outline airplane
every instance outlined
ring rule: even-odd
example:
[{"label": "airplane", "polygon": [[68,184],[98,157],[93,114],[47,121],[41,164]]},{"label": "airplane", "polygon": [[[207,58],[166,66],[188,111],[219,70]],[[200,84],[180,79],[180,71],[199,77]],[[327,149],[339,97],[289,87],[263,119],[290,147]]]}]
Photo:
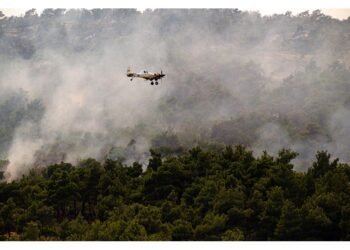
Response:
[{"label": "airplane", "polygon": [[151,81],[151,85],[158,85],[158,80],[163,78],[165,75],[162,71],[159,73],[155,73],[149,72],[146,70],[144,70],[138,73],[132,72],[131,68],[129,67],[128,66],[127,73],[127,77],[131,77],[130,81],[132,81],[135,77],[144,79],[145,80],[149,80]]}]

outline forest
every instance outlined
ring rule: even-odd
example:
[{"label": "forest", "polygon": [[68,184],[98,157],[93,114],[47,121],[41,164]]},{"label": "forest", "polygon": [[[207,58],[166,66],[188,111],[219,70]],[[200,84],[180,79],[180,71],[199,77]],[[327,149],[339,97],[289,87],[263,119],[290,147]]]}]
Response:
[{"label": "forest", "polygon": [[33,169],[17,181],[0,183],[0,231],[2,240],[101,240],[108,241],[153,240],[197,241],[275,240],[349,240],[350,210],[350,166],[339,162],[324,151],[318,152],[312,166],[304,173],[294,171],[291,161],[298,154],[290,150],[281,150],[275,158],[266,153],[256,159],[244,146],[228,147],[206,151],[198,146],[178,156],[163,156],[155,150],[151,150],[151,157],[145,172],[137,162],[130,166],[108,159],[102,163],[91,158],[81,161],[76,166],[63,162],[40,169]]},{"label": "forest", "polygon": [[[5,16],[0,10],[0,240],[7,240],[250,240],[348,240],[350,221],[349,189],[350,183],[350,19],[339,20],[326,15],[319,10],[263,16],[259,12],[234,9],[159,9],[139,11],[134,9],[45,9],[41,14],[33,8],[21,16]],[[162,71],[167,75],[157,87],[140,80],[129,81],[125,75],[128,67],[138,70]]]}]

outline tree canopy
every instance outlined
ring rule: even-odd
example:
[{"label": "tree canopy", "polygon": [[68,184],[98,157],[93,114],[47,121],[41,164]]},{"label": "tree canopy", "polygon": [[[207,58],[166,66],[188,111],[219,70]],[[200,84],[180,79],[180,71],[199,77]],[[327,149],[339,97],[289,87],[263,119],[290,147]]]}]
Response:
[{"label": "tree canopy", "polygon": [[224,149],[206,150],[196,147],[177,156],[164,156],[156,150],[152,150],[148,166],[144,168],[136,162],[130,166],[109,159],[99,162],[91,158],[80,161],[76,166],[63,162],[32,171],[18,180],[0,183],[0,236],[2,240],[174,240],[178,241],[193,240],[346,240],[350,238],[348,226],[350,222],[350,166],[331,159],[330,155],[324,151],[318,152],[315,160],[307,172],[297,172],[293,170],[293,160],[297,155],[294,151],[283,149],[275,158],[265,153],[258,157],[254,157],[251,151],[242,146],[232,147],[228,146]]}]

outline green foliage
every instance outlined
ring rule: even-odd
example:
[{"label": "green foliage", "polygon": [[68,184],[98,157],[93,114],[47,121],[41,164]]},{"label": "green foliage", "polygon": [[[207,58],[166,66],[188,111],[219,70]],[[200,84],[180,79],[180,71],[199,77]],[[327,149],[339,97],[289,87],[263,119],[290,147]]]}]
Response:
[{"label": "green foliage", "polygon": [[87,229],[88,225],[88,223],[86,222],[81,214],[79,214],[75,219],[68,222],[67,228],[65,233],[67,236],[67,240],[75,241],[84,239],[83,237]]},{"label": "green foliage", "polygon": [[4,180],[4,174],[5,168],[9,163],[9,161],[5,160],[0,160],[0,182],[3,178]]},{"label": "green foliage", "polygon": [[160,153],[155,151],[156,150],[151,150],[150,153],[151,153],[151,157],[152,157],[149,161],[148,168],[153,170],[156,171],[162,164],[161,155]]},{"label": "green foliage", "polygon": [[134,220],[130,220],[125,230],[120,237],[120,240],[125,241],[142,241],[147,239],[147,233],[145,228],[136,221]]},{"label": "green foliage", "polygon": [[174,221],[173,225],[174,227],[172,231],[172,240],[176,241],[180,241],[193,240],[193,229],[191,223],[187,221],[181,219],[179,220]]},{"label": "green foliage", "polygon": [[204,217],[203,222],[196,227],[194,231],[194,239],[197,240],[220,240],[220,236],[221,234],[224,230],[226,225],[227,217],[226,215],[214,215],[214,214],[210,212]]},{"label": "green foliage", "polygon": [[302,239],[303,235],[302,224],[303,226],[303,221],[301,215],[300,209],[297,208],[294,203],[287,200],[286,200],[283,205],[280,217],[275,229],[274,236],[275,234],[275,239],[280,240],[298,240]]},{"label": "green foliage", "polygon": [[0,222],[1,228],[1,232],[3,233],[7,233],[9,238],[11,235],[11,231],[13,231],[14,230],[16,225],[15,216],[15,211],[16,205],[14,202],[13,198],[11,198],[7,200],[5,204],[1,204],[0,209],[0,217],[1,221]]},{"label": "green foliage", "polygon": [[39,173],[30,174],[10,183],[0,183],[0,240],[126,240],[174,240],[178,241],[193,240],[343,240],[349,239],[350,211],[349,205],[350,197],[350,166],[330,160],[330,155],[325,152],[319,152],[314,163],[307,173],[295,172],[291,162],[297,154],[284,148],[275,158],[265,153],[257,158],[244,147],[239,146],[207,151],[197,146],[182,155],[163,158],[159,153],[152,151],[149,169],[142,171],[142,165],[136,162],[130,166],[108,159],[101,163],[93,159],[82,160],[75,166],[66,162],[49,166]]},{"label": "green foliage", "polygon": [[32,221],[31,221],[27,223],[27,224],[24,228],[23,233],[21,235],[21,240],[34,241],[39,239],[40,231],[37,223]]},{"label": "green foliage", "polygon": [[221,239],[225,241],[240,241],[244,240],[244,235],[242,231],[238,228],[233,228],[235,229],[230,229],[225,232],[222,236]]},{"label": "green foliage", "polygon": [[324,151],[318,151],[316,157],[316,162],[314,162],[312,167],[313,168],[309,169],[309,173],[315,178],[320,177],[324,175],[329,171],[333,170],[337,166],[338,160],[339,159],[336,159],[331,162],[330,159],[331,155]]}]

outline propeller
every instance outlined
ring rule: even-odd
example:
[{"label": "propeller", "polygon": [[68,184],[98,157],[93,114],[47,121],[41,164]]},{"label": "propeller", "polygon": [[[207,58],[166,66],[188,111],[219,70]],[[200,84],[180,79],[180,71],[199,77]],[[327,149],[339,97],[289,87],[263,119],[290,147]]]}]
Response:
[{"label": "propeller", "polygon": [[161,76],[161,80],[160,78],[162,84],[163,75],[164,76],[161,68],[161,74],[160,72]]}]

